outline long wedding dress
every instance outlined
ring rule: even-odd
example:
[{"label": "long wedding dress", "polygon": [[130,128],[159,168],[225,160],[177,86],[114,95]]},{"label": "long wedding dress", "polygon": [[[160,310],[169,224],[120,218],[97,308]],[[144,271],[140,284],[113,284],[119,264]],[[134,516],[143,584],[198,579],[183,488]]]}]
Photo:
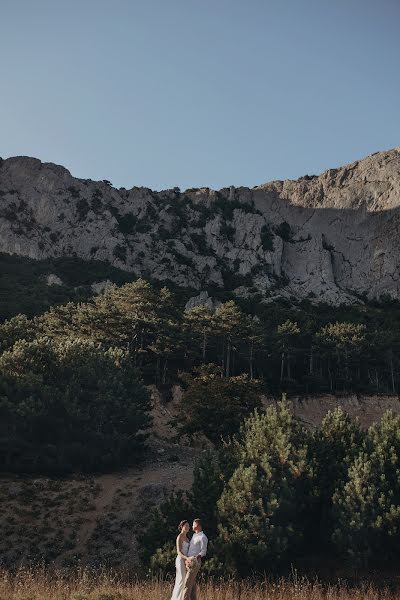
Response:
[{"label": "long wedding dress", "polygon": [[[183,591],[186,574],[186,568],[184,558],[183,560],[178,554],[175,561],[176,571],[176,575],[175,584],[172,595],[171,600],[181,600],[182,595]],[[189,542],[182,541],[182,553],[186,555],[188,551],[189,547]]]}]

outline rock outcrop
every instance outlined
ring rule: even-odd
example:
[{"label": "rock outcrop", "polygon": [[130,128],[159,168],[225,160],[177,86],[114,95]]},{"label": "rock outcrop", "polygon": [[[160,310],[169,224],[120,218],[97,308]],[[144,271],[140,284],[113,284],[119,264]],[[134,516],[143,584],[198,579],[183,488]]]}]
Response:
[{"label": "rock outcrop", "polygon": [[305,176],[296,181],[276,181],[253,188],[191,189],[181,192],[176,188],[159,192],[139,187],[114,189],[107,181],[97,182],[75,178],[63,167],[26,157],[16,157],[0,161],[0,252],[40,259],[67,256],[102,260],[139,275],[193,289],[193,297],[201,291],[222,287],[266,301],[278,296],[302,298],[334,304],[360,302],[363,298],[400,297],[399,267],[400,195],[400,148],[385,152],[380,152],[342,168],[329,170],[319,176]]},{"label": "rock outcrop", "polygon": [[48,274],[46,278],[46,283],[49,287],[50,286],[54,285],[59,286],[63,285],[63,282],[60,277],[59,278],[56,274],[50,273],[52,274]]}]

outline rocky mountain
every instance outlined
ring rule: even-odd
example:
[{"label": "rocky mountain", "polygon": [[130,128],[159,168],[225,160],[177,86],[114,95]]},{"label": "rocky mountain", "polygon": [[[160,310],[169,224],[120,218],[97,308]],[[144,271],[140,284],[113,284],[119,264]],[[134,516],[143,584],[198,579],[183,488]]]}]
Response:
[{"label": "rocky mountain", "polygon": [[193,296],[219,287],[268,302],[279,296],[302,298],[334,304],[360,302],[363,298],[400,297],[399,269],[400,195],[400,148],[375,154],[338,169],[331,169],[318,176],[305,176],[295,181],[274,181],[254,188],[190,189],[182,192],[177,188],[157,192],[141,187],[114,189],[109,182],[74,178],[66,168],[27,157],[15,157],[0,161],[0,252],[38,259],[75,256],[85,260],[101,260],[121,269],[152,279],[168,282],[193,290]]}]

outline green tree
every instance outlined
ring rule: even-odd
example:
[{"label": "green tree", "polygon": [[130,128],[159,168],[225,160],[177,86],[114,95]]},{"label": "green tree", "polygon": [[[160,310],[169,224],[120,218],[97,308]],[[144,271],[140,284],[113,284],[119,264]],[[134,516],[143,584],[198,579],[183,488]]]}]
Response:
[{"label": "green tree", "polygon": [[290,320],[287,320],[278,326],[277,330],[278,344],[281,356],[280,379],[281,384],[284,379],[284,369],[286,363],[286,374],[289,381],[292,377],[291,368],[292,347],[295,339],[300,333],[300,329],[297,323]]},{"label": "green tree", "polygon": [[214,319],[214,313],[208,306],[203,305],[199,306],[196,306],[184,312],[184,325],[186,333],[187,333],[190,346],[189,350],[196,352],[200,342],[202,363],[206,364],[207,353],[207,349],[210,339],[213,335],[215,326]]},{"label": "green tree", "polygon": [[252,380],[246,375],[221,378],[219,368],[214,365],[206,365],[201,369],[197,369],[197,374],[182,374],[181,378],[185,386],[185,390],[181,400],[180,407],[179,419],[183,426],[183,431],[193,435],[201,431],[212,443],[220,443],[222,438],[233,434],[238,431],[242,421],[256,408],[261,406],[261,384],[256,380]]},{"label": "green tree", "polygon": [[202,520],[205,529],[208,535],[214,538],[217,532],[217,502],[221,495],[224,485],[224,478],[218,455],[215,451],[208,450],[196,462],[194,470],[194,479],[189,497],[195,515]]},{"label": "green tree", "polygon": [[224,547],[227,565],[233,570],[245,574],[255,570],[264,571],[295,554],[302,545],[306,520],[306,508],[310,487],[310,471],[307,458],[308,434],[294,418],[285,403],[281,403],[276,407],[269,407],[263,414],[256,413],[245,421],[240,433],[237,450],[238,458],[238,465],[223,492],[218,504],[221,543]]},{"label": "green tree", "polygon": [[[351,382],[350,371],[351,361],[359,357],[366,341],[366,326],[363,324],[359,324],[344,322],[331,323],[325,326],[315,335],[318,342],[330,350],[330,355],[336,356],[336,363],[338,371],[344,383],[344,387]],[[332,375],[330,371],[330,361],[328,365],[329,376],[331,380],[331,389],[332,387]]]},{"label": "green tree", "polygon": [[184,519],[189,520],[192,510],[189,502],[183,491],[179,490],[168,495],[166,499],[159,505],[150,510],[148,514],[143,528],[139,533],[138,538],[140,545],[140,551],[141,557],[144,562],[150,565],[153,571],[170,571],[174,570],[174,562],[173,557],[176,556],[175,545],[175,540],[178,534],[178,525]]},{"label": "green tree", "polygon": [[24,339],[30,341],[36,336],[36,329],[34,321],[27,318],[26,315],[19,314],[6,321],[0,325],[0,352],[4,351],[12,347],[17,340]]},{"label": "green tree", "polygon": [[366,359],[368,366],[368,377],[376,392],[388,391],[396,394],[398,371],[398,359],[400,347],[400,339],[398,327],[394,326],[393,329],[377,329],[368,331],[366,336],[367,344],[367,350]]},{"label": "green tree", "polygon": [[397,557],[400,549],[400,416],[388,411],[383,417],[380,423],[370,427],[363,448],[349,469],[347,482],[335,492],[333,497],[334,515],[337,525],[333,535],[333,540],[338,550],[359,564],[365,565],[372,561],[377,562],[391,560]]},{"label": "green tree", "polygon": [[[158,295],[151,285],[142,278],[134,282],[126,284],[120,287],[114,286],[109,288],[95,299],[94,304],[95,312],[89,311],[87,322],[88,327],[95,327],[96,339],[109,346],[117,346],[128,350],[133,357],[135,366],[141,366],[145,355],[149,352],[149,346],[153,340],[159,324],[159,317],[158,313],[159,303]],[[80,323],[85,324],[85,315],[81,316]],[[93,324],[93,315],[95,320]]]},{"label": "green tree", "polygon": [[[38,337],[48,337],[59,340],[72,338],[76,337],[93,339],[93,332],[90,326],[86,332],[80,317],[80,312],[85,313],[85,311],[94,310],[92,304],[74,304],[72,301],[65,304],[53,306],[45,313],[36,317],[34,320],[36,327]],[[92,315],[91,322],[94,320]]]},{"label": "green tree", "polygon": [[222,345],[221,356],[221,364],[224,377],[229,377],[233,371],[232,364],[235,357],[235,353],[243,339],[246,329],[246,324],[245,315],[235,303],[234,301],[229,301],[217,307],[214,320],[215,326],[215,333],[221,340]]},{"label": "green tree", "polygon": [[168,289],[164,287],[159,291],[155,317],[155,321],[157,324],[157,329],[149,346],[149,350],[156,356],[156,383],[165,384],[167,379],[168,362],[175,356],[176,356],[182,345],[181,318],[176,302],[172,294]]},{"label": "green tree", "polygon": [[150,425],[149,412],[150,406],[147,392],[138,379],[127,353],[119,349],[104,349],[94,343],[78,339],[58,342],[47,338],[40,338],[31,342],[20,340],[10,350],[0,355],[0,437],[1,443],[0,462],[2,470],[17,471],[68,471],[72,469],[98,470],[124,464],[132,464],[141,453],[145,439],[144,431]]},{"label": "green tree", "polygon": [[262,350],[262,346],[264,341],[264,331],[260,319],[256,316],[247,315],[245,323],[245,328],[246,334],[245,336],[248,341],[248,351],[249,371],[250,379],[253,379],[254,375],[254,367],[255,355]]},{"label": "green tree", "polygon": [[345,485],[348,475],[348,471],[361,449],[365,435],[358,422],[352,418],[339,407],[327,413],[320,426],[312,435],[309,446],[311,467],[313,472],[314,492],[314,503],[315,522],[319,522],[319,527],[314,527],[311,536],[315,542],[326,546],[330,544],[334,525],[334,520],[332,514],[332,496]]}]

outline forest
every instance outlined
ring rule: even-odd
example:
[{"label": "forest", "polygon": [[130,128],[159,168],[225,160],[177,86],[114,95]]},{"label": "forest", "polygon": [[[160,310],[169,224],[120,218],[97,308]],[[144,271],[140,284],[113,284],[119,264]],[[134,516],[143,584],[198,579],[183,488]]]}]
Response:
[{"label": "forest", "polygon": [[395,302],[334,308],[303,303],[295,305],[283,301],[265,305],[227,299],[212,310],[204,305],[185,310],[185,297],[141,279],[118,286],[114,285],[86,301],[58,304],[32,317],[19,313],[0,324],[0,470],[16,474],[45,473],[55,476],[76,472],[102,472],[139,464],[147,452],[146,441],[152,421],[148,384],[155,384],[163,392],[166,403],[171,385],[178,383],[184,388],[176,424],[176,435],[202,433],[212,449],[197,461],[192,489],[186,494],[177,491],[152,513],[141,535],[142,561],[154,573],[168,571],[173,562],[175,527],[182,517],[196,512],[206,523],[212,542],[204,573],[245,576],[262,573],[265,568],[277,573],[302,557],[340,557],[362,566],[394,560],[400,549],[400,417],[387,412],[380,422],[366,430],[340,410],[328,414],[320,427],[310,430],[292,416],[285,401],[263,410],[262,395],[357,392],[398,394],[400,371],[399,307]]},{"label": "forest", "polygon": [[[400,382],[400,310],[397,303],[337,307],[315,306],[305,303],[294,305],[283,300],[272,304],[250,304],[238,299],[219,302],[213,311],[204,305],[185,310],[185,296],[141,279],[120,285],[113,285],[104,292],[85,301],[57,304],[32,318],[19,313],[0,324],[0,402],[1,420],[0,457],[3,471],[43,471],[67,472],[77,468],[85,470],[110,468],[136,461],[144,449],[150,406],[146,385],[156,384],[167,398],[172,383],[180,383],[186,392],[178,427],[190,434],[201,430],[212,443],[237,432],[243,419],[259,406],[261,395],[343,393],[397,394]],[[82,444],[91,449],[82,460]],[[185,410],[189,399],[191,410]]]}]

